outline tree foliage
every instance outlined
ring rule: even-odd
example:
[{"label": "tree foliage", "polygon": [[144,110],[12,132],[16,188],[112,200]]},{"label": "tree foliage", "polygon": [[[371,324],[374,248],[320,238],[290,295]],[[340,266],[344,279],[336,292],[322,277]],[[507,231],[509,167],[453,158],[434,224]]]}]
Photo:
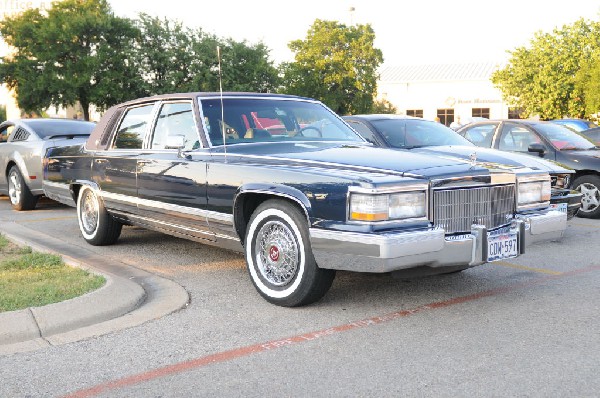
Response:
[{"label": "tree foliage", "polygon": [[6,106],[0,105],[0,123],[4,122],[7,118]]},{"label": "tree foliage", "polygon": [[102,109],[138,94],[139,73],[128,60],[135,39],[139,33],[129,20],[114,16],[106,0],[65,0],[54,4],[45,14],[36,9],[27,10],[20,15],[0,21],[0,30],[6,42],[15,49],[14,55],[3,58],[0,67],[1,80],[16,91],[19,106],[26,111],[39,111],[51,105],[60,106],[74,105],[77,101],[82,105],[85,120],[89,120],[89,108],[92,103]]},{"label": "tree foliage", "polygon": [[157,94],[173,92],[206,91],[219,91],[217,46],[221,48],[223,89],[230,91],[251,91],[266,92],[274,90],[278,84],[278,72],[269,59],[269,51],[263,43],[252,45],[245,42],[237,42],[232,39],[222,39],[198,29],[185,28],[180,22],[161,19],[144,14],[140,14],[137,25],[141,33],[135,56],[136,62],[144,73],[144,89],[149,94]]},{"label": "tree foliage", "polygon": [[581,68],[576,75],[575,84],[575,91],[583,97],[586,117],[591,117],[591,115],[598,115],[600,112],[600,48],[588,59],[584,61]]},{"label": "tree foliage", "polygon": [[580,19],[574,23],[555,30],[551,33],[537,32],[528,47],[520,47],[511,52],[511,57],[507,66],[495,72],[492,76],[492,82],[501,90],[506,101],[524,110],[524,116],[538,115],[543,119],[560,118],[564,116],[583,117],[586,112],[584,92],[576,87],[577,76],[582,66],[600,47],[600,23],[587,21]]},{"label": "tree foliage", "polygon": [[65,0],[54,4],[46,15],[35,9],[29,10],[20,15],[0,22],[0,33],[15,50],[14,55],[0,59],[0,80],[16,91],[19,107],[25,111],[38,113],[50,106],[69,106],[79,102],[84,110],[84,118],[89,121],[89,108],[92,104],[101,110],[118,103],[143,96],[173,92],[202,91],[219,91],[217,45],[221,47],[223,84],[224,90],[266,92],[275,90],[279,85],[278,71],[269,59],[269,50],[263,43],[250,44],[229,39],[221,39],[197,29],[186,28],[181,23],[140,14],[139,19],[131,20],[114,16],[106,0]]},{"label": "tree foliage", "polygon": [[397,114],[398,110],[391,102],[386,99],[381,99],[379,100],[375,100],[372,107],[371,112],[371,113],[378,114]]},{"label": "tree foliage", "polygon": [[377,70],[383,59],[382,52],[374,47],[375,33],[369,24],[348,26],[335,21],[326,21],[317,19],[309,29],[306,39],[293,41],[288,46],[295,54],[295,62],[283,64],[281,69],[284,77],[283,90],[287,93],[311,97],[321,100],[339,114],[365,113],[370,112],[373,106],[373,99],[376,92]]}]

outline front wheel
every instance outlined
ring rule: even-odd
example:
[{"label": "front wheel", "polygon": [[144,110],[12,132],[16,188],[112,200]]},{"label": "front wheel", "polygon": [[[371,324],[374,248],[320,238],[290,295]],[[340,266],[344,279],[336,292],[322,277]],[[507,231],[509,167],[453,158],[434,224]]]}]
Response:
[{"label": "front wheel", "polygon": [[248,270],[254,285],[263,298],[273,304],[286,307],[292,307],[310,304],[319,300],[324,296],[331,286],[335,276],[335,270],[322,269],[318,267],[312,253],[306,219],[296,207],[286,201],[274,199],[265,202],[258,206],[250,220],[245,239],[245,251]]},{"label": "front wheel", "polygon": [[107,212],[102,202],[96,193],[92,188],[85,186],[80,190],[77,202],[77,213],[80,230],[84,239],[90,244],[95,246],[110,245],[116,242],[122,230],[122,224],[114,220],[111,215]]},{"label": "front wheel", "polygon": [[581,206],[577,214],[579,217],[586,218],[600,218],[600,176],[594,175],[585,175],[576,179],[573,183],[574,189],[582,193]]},{"label": "front wheel", "polygon": [[14,210],[20,211],[33,210],[37,204],[38,196],[33,195],[30,190],[17,166],[13,166],[9,171],[8,176],[8,191],[11,204]]}]

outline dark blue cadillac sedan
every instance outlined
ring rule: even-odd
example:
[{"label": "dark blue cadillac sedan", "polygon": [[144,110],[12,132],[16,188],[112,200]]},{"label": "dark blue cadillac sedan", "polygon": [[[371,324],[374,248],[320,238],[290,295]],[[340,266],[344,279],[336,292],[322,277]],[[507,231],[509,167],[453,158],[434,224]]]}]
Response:
[{"label": "dark blue cadillac sedan", "polygon": [[532,241],[561,238],[566,227],[566,214],[549,208],[550,174],[526,167],[500,166],[407,152],[400,157],[396,151],[372,147],[325,105],[312,99],[283,95],[243,93],[183,93],[143,98],[108,109],[85,145],[49,149],[44,165],[44,192],[51,198],[76,206],[81,234],[92,245],[115,244],[124,225],[135,225],[245,253],[249,275],[258,292],[269,302],[283,306],[301,306],[320,300],[331,286],[336,270],[383,273],[410,268],[425,268],[440,273],[458,271],[487,262],[519,256]]}]

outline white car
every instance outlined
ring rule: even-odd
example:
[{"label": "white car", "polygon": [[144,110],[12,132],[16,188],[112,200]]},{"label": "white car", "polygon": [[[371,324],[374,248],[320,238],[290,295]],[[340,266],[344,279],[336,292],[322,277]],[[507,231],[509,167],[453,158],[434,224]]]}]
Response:
[{"label": "white car", "polygon": [[66,119],[19,119],[6,121],[0,124],[0,194],[8,195],[14,210],[32,210],[36,206],[39,196],[43,195],[42,184],[42,160],[47,148],[59,146],[68,146],[82,143],[88,138],[96,123],[90,122]]}]

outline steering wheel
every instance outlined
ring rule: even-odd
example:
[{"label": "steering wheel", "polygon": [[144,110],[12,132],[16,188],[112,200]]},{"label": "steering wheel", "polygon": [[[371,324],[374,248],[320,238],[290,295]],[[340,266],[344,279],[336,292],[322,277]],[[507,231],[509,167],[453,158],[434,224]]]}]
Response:
[{"label": "steering wheel", "polygon": [[[300,128],[298,131],[297,135],[304,136],[304,132],[310,130],[315,130],[317,134],[317,137],[322,138],[323,136],[322,132],[318,127],[314,126],[305,126],[307,127]],[[307,136],[310,137],[310,136],[311,135]]]}]

